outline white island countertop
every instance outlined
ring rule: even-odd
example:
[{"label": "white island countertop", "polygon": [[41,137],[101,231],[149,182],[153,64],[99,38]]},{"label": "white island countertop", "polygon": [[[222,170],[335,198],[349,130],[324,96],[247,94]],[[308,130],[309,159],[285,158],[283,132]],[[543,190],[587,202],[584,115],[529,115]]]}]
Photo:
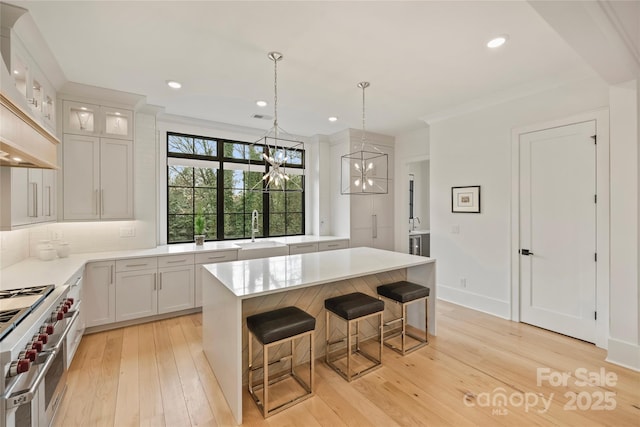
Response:
[{"label": "white island countertop", "polygon": [[372,274],[436,262],[435,259],[413,255],[365,247],[339,250],[247,260],[205,265],[204,267],[236,296],[242,299],[284,291],[300,287],[311,286]]}]

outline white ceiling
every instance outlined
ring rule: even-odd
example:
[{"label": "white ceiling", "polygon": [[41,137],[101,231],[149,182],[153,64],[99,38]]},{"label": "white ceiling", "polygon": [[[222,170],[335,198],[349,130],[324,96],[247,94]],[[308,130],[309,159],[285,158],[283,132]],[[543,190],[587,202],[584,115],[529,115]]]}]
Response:
[{"label": "white ceiling", "polygon": [[[273,65],[266,53],[275,49],[285,55],[279,66],[279,125],[287,131],[303,135],[331,134],[348,127],[361,128],[361,92],[355,85],[362,80],[371,81],[366,104],[368,130],[393,135],[425,125],[420,119],[499,96],[551,87],[588,68],[581,59],[526,2],[452,1],[330,2],[106,1],[12,1],[28,9],[69,81],[145,95],[148,103],[165,107],[167,113],[265,129],[272,123],[250,117],[255,113],[273,115]],[[498,34],[509,34],[509,42],[499,50],[489,50],[484,44]],[[183,82],[182,90],[170,90],[164,82],[170,78]],[[256,99],[266,99],[270,104],[265,109],[255,106]],[[326,118],[336,114],[340,120],[331,124]]]}]

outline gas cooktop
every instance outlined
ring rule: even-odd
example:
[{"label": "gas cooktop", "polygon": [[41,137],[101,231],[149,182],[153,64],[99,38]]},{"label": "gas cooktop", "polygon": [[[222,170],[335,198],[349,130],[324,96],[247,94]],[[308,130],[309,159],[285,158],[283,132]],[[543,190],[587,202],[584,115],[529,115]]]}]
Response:
[{"label": "gas cooktop", "polygon": [[54,290],[55,285],[38,286],[6,290],[0,291],[0,341],[7,335],[32,311]]}]

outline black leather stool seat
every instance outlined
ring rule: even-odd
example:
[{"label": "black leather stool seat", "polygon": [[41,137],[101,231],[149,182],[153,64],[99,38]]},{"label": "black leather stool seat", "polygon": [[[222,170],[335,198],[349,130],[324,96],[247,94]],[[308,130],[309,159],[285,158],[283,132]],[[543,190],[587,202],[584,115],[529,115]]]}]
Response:
[{"label": "black leather stool seat", "polygon": [[257,340],[264,345],[310,331],[315,329],[316,319],[299,308],[291,306],[282,308],[267,312],[254,315],[247,317],[247,325],[249,330],[253,333]]},{"label": "black leather stool seat", "polygon": [[430,292],[430,288],[406,281],[402,281],[376,287],[378,294],[385,297],[401,303],[409,302],[419,298],[428,297]]},{"label": "black leather stool seat", "polygon": [[325,308],[330,311],[346,320],[351,320],[385,310],[384,309],[384,302],[376,298],[359,292],[349,294],[335,297],[325,300]]}]

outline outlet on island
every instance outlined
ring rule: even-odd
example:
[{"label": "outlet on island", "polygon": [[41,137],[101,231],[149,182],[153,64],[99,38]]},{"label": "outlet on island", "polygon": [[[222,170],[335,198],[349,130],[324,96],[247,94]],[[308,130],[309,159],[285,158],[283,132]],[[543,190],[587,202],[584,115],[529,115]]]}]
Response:
[{"label": "outlet on island", "polygon": [[121,238],[128,237],[134,237],[135,235],[135,228],[133,227],[120,227],[119,234]]}]

